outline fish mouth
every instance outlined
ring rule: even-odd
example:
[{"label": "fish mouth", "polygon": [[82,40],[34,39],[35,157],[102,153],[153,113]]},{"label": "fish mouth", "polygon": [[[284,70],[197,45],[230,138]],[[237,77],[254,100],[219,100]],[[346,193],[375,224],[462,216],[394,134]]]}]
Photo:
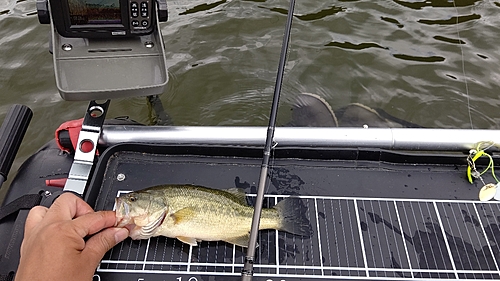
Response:
[{"label": "fish mouth", "polygon": [[129,231],[129,235],[133,240],[142,239],[146,239],[154,236],[156,231],[163,223],[165,219],[167,211],[165,210],[154,220],[149,222],[145,225],[137,225],[136,222],[137,219],[143,220],[147,214],[140,216],[142,218],[131,216],[130,211],[131,207],[128,203],[118,198],[115,199],[116,205],[116,221],[115,226],[118,227],[127,228]]},{"label": "fish mouth", "polygon": [[132,219],[129,214],[130,214],[130,207],[127,203],[120,200],[120,198],[116,198],[115,200],[116,210],[115,215],[116,213],[116,219],[115,226],[118,227],[124,227],[128,225]]}]

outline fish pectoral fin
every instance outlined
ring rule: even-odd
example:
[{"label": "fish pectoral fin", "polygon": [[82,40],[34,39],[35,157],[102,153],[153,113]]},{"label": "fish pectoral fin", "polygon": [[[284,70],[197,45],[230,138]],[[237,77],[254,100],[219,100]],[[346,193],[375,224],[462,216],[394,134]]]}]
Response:
[{"label": "fish pectoral fin", "polygon": [[[248,246],[249,241],[250,237],[250,234],[246,234],[242,236],[225,239],[223,240],[226,242],[242,247],[247,248]],[[257,246],[258,248],[258,243]]]},{"label": "fish pectoral fin", "polygon": [[198,245],[197,241],[199,240],[191,237],[177,236],[176,238],[182,242],[188,244],[192,246],[198,246]]},{"label": "fish pectoral fin", "polygon": [[171,215],[171,216],[174,220],[174,224],[178,224],[183,221],[188,220],[194,216],[195,212],[194,210],[188,207],[181,209]]}]

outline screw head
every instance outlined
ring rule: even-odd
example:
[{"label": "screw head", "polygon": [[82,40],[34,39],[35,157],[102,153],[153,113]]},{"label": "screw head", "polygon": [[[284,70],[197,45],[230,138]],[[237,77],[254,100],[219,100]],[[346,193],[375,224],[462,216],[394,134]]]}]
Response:
[{"label": "screw head", "polygon": [[125,176],[123,173],[121,173],[117,175],[117,179],[118,181],[122,181],[125,180],[126,177]]},{"label": "screw head", "polygon": [[72,49],[72,45],[70,44],[63,44],[62,47],[63,50],[66,51],[71,51]]}]

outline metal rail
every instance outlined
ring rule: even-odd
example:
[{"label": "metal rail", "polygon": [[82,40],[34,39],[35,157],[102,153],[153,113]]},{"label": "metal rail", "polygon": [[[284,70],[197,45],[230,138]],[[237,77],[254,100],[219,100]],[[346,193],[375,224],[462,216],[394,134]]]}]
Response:
[{"label": "metal rail", "polygon": [[[435,129],[409,128],[305,128],[291,127],[277,127],[275,132],[274,139],[278,147],[296,146],[301,147],[327,147],[350,148],[354,147],[365,148],[377,148],[397,150],[436,151],[468,151],[480,142],[491,142],[500,143],[500,130]],[[106,146],[127,142],[167,144],[197,144],[247,146],[253,146],[264,147],[268,127],[200,127],[152,126],[112,125],[105,125],[99,143]]]}]

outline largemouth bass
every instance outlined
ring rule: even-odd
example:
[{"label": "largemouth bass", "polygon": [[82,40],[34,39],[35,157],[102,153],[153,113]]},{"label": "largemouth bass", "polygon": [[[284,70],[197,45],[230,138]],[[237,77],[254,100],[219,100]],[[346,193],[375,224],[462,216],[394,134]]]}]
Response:
[{"label": "largemouth bass", "polygon": [[[174,238],[193,246],[197,246],[198,241],[225,241],[243,247],[248,247],[249,236],[254,208],[247,204],[246,195],[242,189],[233,188],[226,190],[220,190],[191,185],[160,185],[122,195],[116,199],[116,214],[119,227],[127,227],[130,231],[130,238],[135,239],[145,239],[157,236],[164,236]],[[260,222],[259,229],[275,229],[303,236],[310,236],[312,231],[310,223],[304,214],[304,207],[300,199],[286,198],[272,208],[263,208]]]}]

